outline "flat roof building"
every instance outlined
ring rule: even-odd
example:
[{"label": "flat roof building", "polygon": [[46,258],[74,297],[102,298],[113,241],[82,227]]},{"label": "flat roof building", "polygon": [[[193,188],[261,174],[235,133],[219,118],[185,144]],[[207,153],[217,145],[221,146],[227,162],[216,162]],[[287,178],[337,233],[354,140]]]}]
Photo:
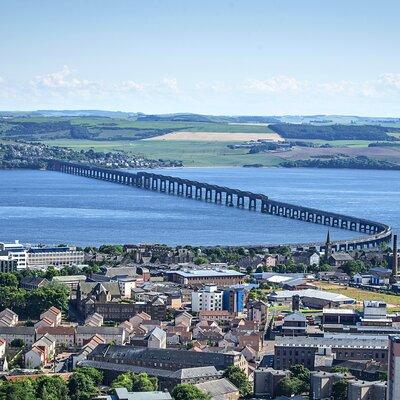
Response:
[{"label": "flat roof building", "polygon": [[176,283],[183,284],[199,285],[204,284],[230,285],[244,283],[245,275],[237,271],[228,269],[215,268],[209,269],[190,269],[175,270],[166,272],[166,276],[168,277],[168,280]]}]

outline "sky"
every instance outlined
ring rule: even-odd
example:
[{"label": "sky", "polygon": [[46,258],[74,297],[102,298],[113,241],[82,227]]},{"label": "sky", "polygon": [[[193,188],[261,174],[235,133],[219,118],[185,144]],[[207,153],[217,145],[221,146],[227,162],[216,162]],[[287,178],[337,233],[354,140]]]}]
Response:
[{"label": "sky", "polygon": [[338,0],[332,1],[310,0],[201,0],[48,0],[0,0],[0,110],[71,109],[96,109],[151,113],[189,112],[219,115],[267,115],[332,114],[400,117],[400,1]]}]

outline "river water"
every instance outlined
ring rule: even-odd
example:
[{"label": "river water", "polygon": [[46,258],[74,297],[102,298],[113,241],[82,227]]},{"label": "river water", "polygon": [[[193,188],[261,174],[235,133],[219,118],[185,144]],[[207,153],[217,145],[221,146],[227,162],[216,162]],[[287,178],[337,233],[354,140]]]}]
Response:
[{"label": "river water", "polygon": [[[26,243],[93,245],[112,243],[150,243],[207,245],[268,244],[324,241],[328,227],[198,201],[50,171],[17,170],[0,172],[0,173],[0,241],[12,241],[16,239]],[[400,231],[400,209],[399,205],[400,183],[400,171],[384,171],[332,169],[232,168],[180,168],[153,171],[265,194],[274,199],[384,222]],[[340,239],[351,237],[356,233],[331,228],[331,239]]]}]

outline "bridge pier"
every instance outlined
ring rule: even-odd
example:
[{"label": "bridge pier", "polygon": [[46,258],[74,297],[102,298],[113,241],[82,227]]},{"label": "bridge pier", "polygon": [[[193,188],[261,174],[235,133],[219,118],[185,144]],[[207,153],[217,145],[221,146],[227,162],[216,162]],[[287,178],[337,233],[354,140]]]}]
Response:
[{"label": "bridge pier", "polygon": [[[132,173],[61,161],[52,159],[47,161],[48,169],[65,173],[122,184],[155,191],[166,192],[173,194],[184,195],[189,198],[194,196],[198,199],[205,200],[209,202],[222,203],[224,198],[226,206],[236,206],[243,209],[248,202],[249,210],[258,210],[258,200],[260,200],[260,212],[272,214],[313,223],[322,224],[330,226],[368,234],[370,236],[344,241],[338,241],[332,246],[339,251],[374,247],[384,242],[389,242],[392,235],[391,229],[387,225],[376,222],[310,208],[298,206],[277,201],[269,200],[267,196],[203,183],[169,176],[144,172]],[[203,199],[203,188],[206,192]]]}]

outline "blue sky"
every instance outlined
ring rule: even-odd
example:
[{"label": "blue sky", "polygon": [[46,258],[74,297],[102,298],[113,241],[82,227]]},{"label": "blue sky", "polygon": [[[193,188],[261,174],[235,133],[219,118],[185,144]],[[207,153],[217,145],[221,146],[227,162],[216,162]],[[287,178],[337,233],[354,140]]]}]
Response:
[{"label": "blue sky", "polygon": [[373,1],[269,0],[258,1],[130,0],[43,1],[1,0],[0,8],[0,110],[60,109],[106,109],[152,113],[191,112],[214,114],[251,114],[272,115],[295,114],[349,114],[400,117],[400,54],[398,47],[400,36],[400,2],[388,0],[384,2]]}]

